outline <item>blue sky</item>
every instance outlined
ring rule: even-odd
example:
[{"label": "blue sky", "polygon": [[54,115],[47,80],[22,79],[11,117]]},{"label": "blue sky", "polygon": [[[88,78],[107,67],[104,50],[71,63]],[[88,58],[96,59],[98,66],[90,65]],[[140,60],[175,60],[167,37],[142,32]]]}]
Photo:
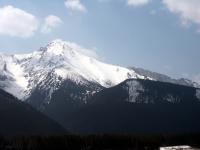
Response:
[{"label": "blue sky", "polygon": [[50,0],[0,0],[0,52],[11,54],[14,53],[26,53],[34,51],[51,41],[58,38],[68,41],[77,43],[83,47],[96,51],[100,58],[106,62],[123,66],[133,66],[145,68],[154,71],[166,74],[176,78],[181,77],[191,78],[200,81],[200,49],[200,10],[200,0]]}]

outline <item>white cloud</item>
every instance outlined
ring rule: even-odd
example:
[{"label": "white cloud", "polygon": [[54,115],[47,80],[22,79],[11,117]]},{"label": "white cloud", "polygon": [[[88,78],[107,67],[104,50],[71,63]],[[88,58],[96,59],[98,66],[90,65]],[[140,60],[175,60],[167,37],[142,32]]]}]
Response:
[{"label": "white cloud", "polygon": [[187,26],[191,24],[195,24],[200,25],[200,0],[163,0],[163,5],[164,3],[169,10],[169,11],[180,16],[182,23],[182,24]]},{"label": "white cloud", "polygon": [[77,49],[75,50],[83,54],[93,58],[99,58],[98,54],[97,53],[97,48],[95,48],[95,47],[91,49],[87,49],[82,47],[75,43],[71,42],[66,42],[68,46],[69,44],[70,47],[74,47],[72,48]]},{"label": "white cloud", "polygon": [[142,6],[147,4],[151,1],[149,0],[127,0],[127,4],[130,6]]},{"label": "white cloud", "polygon": [[87,10],[85,6],[79,1],[81,0],[66,0],[65,2],[65,6],[69,9],[73,11],[75,11],[86,12]]},{"label": "white cloud", "polygon": [[52,15],[50,15],[46,17],[45,20],[45,21],[41,29],[41,32],[44,33],[50,33],[52,30],[53,29],[59,26],[62,22],[62,21],[58,16]]},{"label": "white cloud", "polygon": [[10,6],[7,6],[0,8],[0,34],[4,35],[8,35],[14,37],[20,37],[24,38],[32,36],[38,28],[38,22],[37,18],[33,15],[23,10],[14,7],[9,5]]}]

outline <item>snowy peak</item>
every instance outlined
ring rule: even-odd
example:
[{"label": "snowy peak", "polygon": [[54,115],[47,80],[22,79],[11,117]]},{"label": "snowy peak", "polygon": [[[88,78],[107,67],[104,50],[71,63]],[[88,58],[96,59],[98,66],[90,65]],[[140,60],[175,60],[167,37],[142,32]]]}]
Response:
[{"label": "snowy peak", "polygon": [[74,51],[75,51],[73,47],[72,47],[70,43],[65,42],[59,39],[57,40],[55,40],[51,42],[44,48],[43,47],[44,51],[44,52],[48,53],[50,55],[54,55],[65,56],[69,56],[69,54],[72,54],[73,56]]},{"label": "snowy peak", "polygon": [[[26,99],[32,92],[37,87],[51,91],[50,93],[53,93],[52,89],[55,90],[59,88],[58,86],[65,80],[70,80],[75,82],[79,84],[94,83],[104,87],[110,87],[120,83],[129,78],[150,79],[152,78],[145,77],[134,72],[134,70],[121,67],[104,63],[86,54],[91,51],[81,47],[76,44],[59,40],[54,40],[45,46],[34,52],[29,54],[11,55],[12,56],[2,55],[0,57],[0,71],[0,82],[3,88],[20,99]],[[50,85],[46,85],[47,81],[51,81]],[[10,79],[3,80],[5,76]]]},{"label": "snowy peak", "polygon": [[68,58],[73,58],[74,56],[78,54],[81,55],[79,54],[85,55],[85,53],[83,52],[90,51],[90,50],[85,49],[76,44],[71,42],[67,42],[60,39],[56,39],[58,40],[55,40],[51,42],[45,47],[40,48],[40,52],[41,50],[43,54],[53,56],[57,56],[64,57],[70,59]]},{"label": "snowy peak", "polygon": [[55,72],[56,73],[63,78],[67,78],[70,74],[74,74],[79,76],[89,81],[98,83],[103,86],[108,87],[115,85],[119,83],[128,78],[143,78],[143,76],[138,75],[132,70],[131,70],[117,66],[105,64],[91,57],[84,54],[84,49],[73,43],[65,42],[61,40],[55,40],[47,45],[47,47],[43,48],[42,55],[40,59],[40,64],[41,66],[46,68],[51,67]]}]

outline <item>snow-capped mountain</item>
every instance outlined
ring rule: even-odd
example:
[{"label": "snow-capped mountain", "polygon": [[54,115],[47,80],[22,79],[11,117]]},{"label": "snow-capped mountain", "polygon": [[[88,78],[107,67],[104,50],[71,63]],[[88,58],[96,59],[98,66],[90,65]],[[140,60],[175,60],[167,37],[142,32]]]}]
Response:
[{"label": "snow-capped mountain", "polygon": [[17,97],[22,100],[26,100],[32,93],[36,88],[42,89],[47,91],[46,96],[50,99],[53,92],[58,89],[62,82],[68,79],[74,82],[82,85],[90,83],[94,83],[100,86],[105,87],[110,87],[115,85],[129,78],[134,78],[145,79],[145,77],[134,72],[134,70],[112,65],[107,64],[102,62],[83,53],[84,49],[73,43],[65,42],[61,40],[56,40],[51,42],[45,47],[40,48],[39,50],[29,54],[13,55],[0,55],[0,84],[1,88]]},{"label": "snow-capped mountain", "polygon": [[[12,55],[8,55],[0,54],[0,88],[10,93],[21,100],[26,102],[59,123],[69,131],[76,131],[80,133],[109,133],[113,131],[120,134],[121,129],[125,129],[127,133],[136,133],[137,129],[142,132],[146,132],[146,124],[150,124],[155,119],[154,124],[148,128],[147,132],[151,132],[154,126],[156,132],[171,131],[167,123],[158,124],[168,119],[169,112],[171,121],[173,122],[174,114],[178,115],[175,118],[181,118],[176,122],[175,127],[179,128],[181,121],[187,116],[186,120],[191,119],[191,125],[185,127],[182,131],[194,130],[199,132],[199,120],[196,127],[192,126],[199,116],[200,89],[194,87],[194,84],[184,79],[184,81],[172,79],[166,76],[146,71],[142,71],[135,68],[126,68],[104,63],[93,57],[87,54],[88,51],[73,43],[67,42],[60,40],[56,40],[51,42],[46,46],[30,54]],[[164,127],[158,131],[159,127]],[[164,119],[160,119],[164,115]],[[138,123],[135,127],[136,121]],[[143,116],[144,113],[147,117]],[[173,113],[171,113],[173,107]]]},{"label": "snow-capped mountain", "polygon": [[[30,103],[37,108],[41,108],[45,105],[50,103],[53,94],[57,91],[62,88],[62,92],[68,91],[64,97],[68,97],[74,100],[78,101],[82,101],[87,104],[87,99],[95,93],[102,90],[102,89],[111,87],[116,85],[122,82],[127,79],[133,78],[134,79],[146,79],[190,86],[194,86],[193,82],[172,79],[169,77],[148,71],[136,68],[130,68],[130,69],[118,66],[107,64],[100,61],[93,57],[86,55],[87,50],[73,43],[67,42],[60,40],[54,40],[47,45],[32,53],[28,54],[12,55],[8,55],[0,54],[0,88],[10,93],[15,96],[19,99]],[[80,86],[78,89],[74,90],[76,86]]]}]

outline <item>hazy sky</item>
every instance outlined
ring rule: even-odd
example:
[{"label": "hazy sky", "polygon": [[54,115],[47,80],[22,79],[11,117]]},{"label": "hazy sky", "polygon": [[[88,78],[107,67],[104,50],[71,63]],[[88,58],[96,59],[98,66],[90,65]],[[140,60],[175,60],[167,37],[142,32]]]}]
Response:
[{"label": "hazy sky", "polygon": [[140,67],[166,74],[175,77],[186,77],[200,80],[200,20],[200,0],[0,0],[0,52],[7,53],[27,53],[36,50],[45,45],[52,40],[59,38],[67,41],[74,42],[83,47],[96,51],[100,58],[106,62],[123,66],[133,66]]}]

